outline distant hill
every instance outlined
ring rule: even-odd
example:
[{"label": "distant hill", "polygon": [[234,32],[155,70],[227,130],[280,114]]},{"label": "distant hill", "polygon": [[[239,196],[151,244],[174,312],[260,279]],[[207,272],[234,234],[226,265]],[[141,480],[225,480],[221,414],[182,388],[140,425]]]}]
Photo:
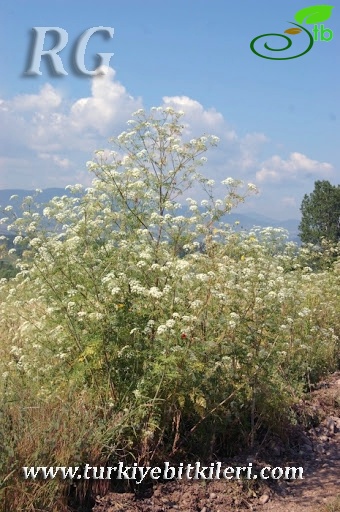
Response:
[{"label": "distant hill", "polygon": [[[8,205],[12,205],[14,210],[18,216],[20,214],[20,206],[24,198],[28,196],[35,196],[36,194],[35,190],[17,189],[0,189],[0,218],[6,216],[2,209]],[[42,191],[42,193],[38,194],[37,201],[42,204],[50,201],[53,197],[58,196],[67,195],[70,193],[63,188],[47,188]],[[0,224],[0,234],[8,234],[6,226]],[[18,198],[16,201],[10,201],[10,197],[17,194]]]},{"label": "distant hill", "polygon": [[[10,197],[13,195],[19,195],[19,203],[25,197],[31,195],[35,196],[35,190],[17,189],[0,189],[0,206],[3,207],[9,204],[15,204],[12,202],[10,202]],[[68,191],[63,188],[47,188],[42,191],[38,196],[39,198],[39,202],[43,203],[47,202],[56,196],[68,195]]]},{"label": "distant hill", "polygon": [[237,221],[240,222],[239,226],[245,230],[249,230],[256,226],[263,228],[267,227],[282,228],[288,231],[290,240],[300,243],[299,233],[299,229],[298,229],[300,221],[299,219],[289,219],[281,221],[276,220],[269,217],[264,216],[255,212],[249,212],[251,213],[244,214],[232,213],[226,217],[225,216],[225,221],[231,224]]},{"label": "distant hill", "polygon": [[[280,221],[265,216],[256,212],[252,212],[248,213],[232,213],[226,216],[224,220],[229,223],[232,224],[239,220],[239,227],[248,230],[252,229],[254,226],[265,227],[282,227],[288,231],[290,240],[300,243],[298,233],[299,219],[291,219]],[[0,189],[0,218],[4,215],[2,215],[1,209],[11,203],[15,208],[15,204],[19,205],[24,197],[35,194],[35,190],[11,189]],[[48,188],[38,195],[38,199],[40,203],[46,203],[56,196],[68,195],[70,193],[63,188]],[[18,195],[20,199],[16,202],[10,202],[10,197],[13,195]],[[6,227],[0,224],[0,234],[7,233]]]}]

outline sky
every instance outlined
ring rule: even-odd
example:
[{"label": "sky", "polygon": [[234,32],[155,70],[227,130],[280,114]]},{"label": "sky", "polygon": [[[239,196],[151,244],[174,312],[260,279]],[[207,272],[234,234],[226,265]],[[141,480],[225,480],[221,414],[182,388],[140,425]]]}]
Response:
[{"label": "sky", "polygon": [[[148,110],[154,106],[170,106],[185,113],[184,120],[193,136],[211,134],[220,137],[219,147],[207,153],[208,162],[201,171],[217,183],[229,177],[256,184],[260,194],[247,200],[240,211],[257,213],[279,220],[300,217],[300,207],[303,196],[312,192],[315,180],[328,180],[335,185],[340,183],[339,93],[340,89],[340,4],[327,9],[331,16],[321,24],[334,33],[330,41],[315,41],[310,51],[300,57],[273,61],[272,57],[290,57],[304,52],[310,40],[306,32],[290,36],[293,46],[285,51],[267,51],[263,43],[277,49],[286,45],[286,40],[278,36],[267,36],[255,42],[255,50],[272,58],[262,58],[251,51],[250,44],[255,37],[265,34],[282,34],[296,23],[295,14],[306,7],[330,4],[321,1],[223,0],[173,0],[166,2],[151,0],[85,0],[81,2],[28,0],[0,1],[0,189],[27,189],[57,187],[78,183],[90,186],[92,178],[85,166],[97,148],[111,148],[109,139],[125,130],[132,113],[140,108]],[[68,44],[58,53],[66,74],[57,76],[45,57],[40,58],[40,75],[26,73],[32,63],[34,27],[60,27],[68,34]],[[93,27],[111,27],[114,36],[100,32],[94,33],[87,43],[84,64],[87,70],[94,71],[99,63],[98,53],[113,53],[101,76],[86,76],[75,69],[74,59],[77,42],[83,33]],[[56,34],[48,32],[42,49],[51,49],[56,43]],[[311,32],[314,26],[305,19],[301,24]]]}]

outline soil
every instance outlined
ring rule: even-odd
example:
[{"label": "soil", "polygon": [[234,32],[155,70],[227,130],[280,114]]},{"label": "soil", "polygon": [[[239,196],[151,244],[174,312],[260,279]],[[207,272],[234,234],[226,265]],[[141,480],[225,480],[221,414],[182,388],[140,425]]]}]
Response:
[{"label": "soil", "polygon": [[323,381],[297,405],[297,413],[301,424],[293,429],[288,449],[278,438],[268,441],[266,449],[261,451],[261,455],[245,455],[223,460],[219,459],[223,466],[246,466],[252,461],[254,469],[258,471],[264,466],[281,467],[288,466],[303,467],[303,480],[224,480],[173,480],[162,483],[154,480],[151,487],[139,494],[133,493],[109,493],[102,497],[97,497],[93,512],[232,512],[248,510],[254,511],[297,512],[340,512],[340,371]]}]

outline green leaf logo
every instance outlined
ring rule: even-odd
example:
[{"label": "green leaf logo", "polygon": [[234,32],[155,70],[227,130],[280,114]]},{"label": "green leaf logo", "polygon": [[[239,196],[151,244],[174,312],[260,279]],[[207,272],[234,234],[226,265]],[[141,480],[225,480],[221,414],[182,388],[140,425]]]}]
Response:
[{"label": "green leaf logo", "polygon": [[333,6],[327,5],[317,5],[313,6],[307,7],[298,11],[295,15],[295,20],[299,23],[313,24],[322,22],[327,20],[331,17]]}]

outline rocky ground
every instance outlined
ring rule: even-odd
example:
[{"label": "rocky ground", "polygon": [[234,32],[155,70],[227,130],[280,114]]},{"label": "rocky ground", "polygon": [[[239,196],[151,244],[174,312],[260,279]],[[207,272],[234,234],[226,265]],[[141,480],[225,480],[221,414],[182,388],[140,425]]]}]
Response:
[{"label": "rocky ground", "polygon": [[302,423],[308,427],[294,429],[292,447],[288,449],[278,441],[272,440],[268,445],[268,449],[259,456],[246,456],[220,461],[227,466],[247,465],[250,461],[257,470],[265,466],[302,466],[304,470],[304,479],[291,481],[233,480],[192,481],[186,480],[172,481],[165,483],[154,482],[153,487],[138,495],[130,493],[110,493],[103,497],[98,497],[92,512],[215,512],[238,511],[313,512],[340,512],[340,371],[323,382],[298,405],[298,412]]}]

